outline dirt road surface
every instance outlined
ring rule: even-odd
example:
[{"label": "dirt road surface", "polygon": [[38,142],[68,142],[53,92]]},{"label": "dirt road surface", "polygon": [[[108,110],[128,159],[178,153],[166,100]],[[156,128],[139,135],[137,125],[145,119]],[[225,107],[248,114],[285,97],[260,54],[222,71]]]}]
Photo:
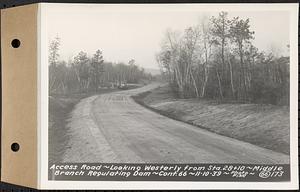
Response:
[{"label": "dirt road surface", "polygon": [[289,156],[256,146],[251,144],[213,133],[202,129],[158,114],[134,102],[131,96],[140,93],[156,88],[160,84],[151,84],[141,88],[111,93],[90,97],[82,100],[76,106],[70,116],[68,123],[70,139],[63,159],[64,162],[124,163],[271,163],[289,163]]}]

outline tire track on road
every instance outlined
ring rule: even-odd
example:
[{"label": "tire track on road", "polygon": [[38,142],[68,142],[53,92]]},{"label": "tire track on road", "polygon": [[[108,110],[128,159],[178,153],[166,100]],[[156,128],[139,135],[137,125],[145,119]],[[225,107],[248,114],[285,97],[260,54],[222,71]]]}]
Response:
[{"label": "tire track on road", "polygon": [[88,98],[81,101],[74,110],[69,124],[71,131],[72,138],[71,147],[65,158],[66,161],[81,160],[78,162],[119,163],[225,163],[289,163],[289,156],[234,139],[216,134],[188,124],[165,117],[141,106],[133,101],[131,96],[137,94],[156,88],[160,84],[152,84],[141,88],[105,94]]}]

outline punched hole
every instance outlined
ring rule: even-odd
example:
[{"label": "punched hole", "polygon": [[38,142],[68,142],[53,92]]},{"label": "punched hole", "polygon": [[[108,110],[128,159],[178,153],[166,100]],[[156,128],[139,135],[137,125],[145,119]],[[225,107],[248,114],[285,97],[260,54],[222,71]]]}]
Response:
[{"label": "punched hole", "polygon": [[13,40],[12,40],[11,44],[13,48],[17,48],[20,47],[21,43],[20,40],[16,39],[15,39]]},{"label": "punched hole", "polygon": [[11,150],[14,152],[15,152],[19,151],[20,147],[21,146],[17,143],[13,143],[11,146]]}]

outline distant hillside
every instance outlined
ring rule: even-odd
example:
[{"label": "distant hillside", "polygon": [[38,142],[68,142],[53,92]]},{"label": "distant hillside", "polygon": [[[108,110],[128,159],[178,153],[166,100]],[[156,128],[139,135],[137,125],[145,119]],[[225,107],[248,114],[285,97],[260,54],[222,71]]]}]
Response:
[{"label": "distant hillside", "polygon": [[145,68],[145,72],[148,73],[152,74],[153,75],[159,75],[160,74],[160,70],[158,69],[149,68]]}]

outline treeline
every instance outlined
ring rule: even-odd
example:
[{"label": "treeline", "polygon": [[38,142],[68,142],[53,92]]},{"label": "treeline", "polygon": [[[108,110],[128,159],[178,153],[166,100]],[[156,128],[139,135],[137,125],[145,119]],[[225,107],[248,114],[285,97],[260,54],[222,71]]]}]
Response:
[{"label": "treeline", "polygon": [[67,62],[65,61],[59,60],[59,53],[60,39],[56,38],[50,43],[49,50],[49,90],[50,94],[64,94],[88,92],[93,91],[97,91],[101,88],[108,88],[123,87],[129,84],[145,83],[152,79],[151,74],[146,73],[144,69],[136,65],[133,59],[128,62],[128,64],[120,63],[113,63],[104,61],[102,51],[98,50],[90,58],[87,53],[81,51],[71,60]]},{"label": "treeline", "polygon": [[199,25],[187,28],[183,33],[176,32],[169,30],[167,31],[161,47],[161,51],[157,55],[157,60],[161,68],[163,74],[176,94],[181,98],[188,98],[192,97],[205,98],[212,98],[222,100],[228,100],[242,102],[261,103],[265,103],[285,105],[289,104],[289,57],[277,57],[273,54],[267,54],[258,50],[251,42],[254,38],[254,32],[250,28],[250,20],[237,17],[232,18],[228,18],[228,13],[222,12],[216,17],[204,18]]}]

